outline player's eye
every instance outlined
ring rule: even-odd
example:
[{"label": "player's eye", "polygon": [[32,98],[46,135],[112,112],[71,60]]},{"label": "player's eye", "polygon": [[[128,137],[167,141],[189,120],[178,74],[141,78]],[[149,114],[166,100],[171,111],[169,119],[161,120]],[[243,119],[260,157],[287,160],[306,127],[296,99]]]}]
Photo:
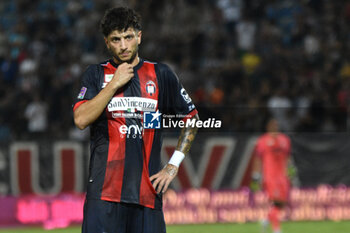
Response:
[{"label": "player's eye", "polygon": [[127,40],[130,40],[134,37],[130,35],[129,35],[125,37]]},{"label": "player's eye", "polygon": [[120,40],[120,38],[113,37],[111,40],[113,41],[111,42],[119,42]]}]

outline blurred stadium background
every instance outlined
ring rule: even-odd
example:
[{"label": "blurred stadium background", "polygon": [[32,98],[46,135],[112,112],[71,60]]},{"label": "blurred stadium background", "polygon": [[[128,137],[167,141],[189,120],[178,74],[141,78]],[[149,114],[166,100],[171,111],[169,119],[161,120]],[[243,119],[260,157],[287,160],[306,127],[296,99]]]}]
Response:
[{"label": "blurred stadium background", "polygon": [[[291,136],[295,166],[290,205],[284,214],[285,221],[301,223],[330,224],[331,232],[347,232],[350,215],[350,156],[348,113],[350,98],[350,2],[345,0],[164,0],[160,1],[60,0],[1,0],[0,6],[0,228],[14,228],[15,233],[25,226],[38,226],[50,229],[79,225],[82,219],[82,209],[88,162],[88,130],[80,131],[73,126],[71,106],[81,74],[88,64],[100,62],[108,57],[102,37],[98,30],[98,22],[106,8],[118,5],[127,5],[136,9],[143,16],[143,40],[139,54],[146,59],[168,63],[176,72],[197,106],[202,119],[214,117],[223,121],[223,128],[215,130],[201,130],[172,187],[165,197],[164,209],[170,233],[183,224],[217,224],[234,232],[259,232],[257,223],[267,210],[267,200],[263,193],[250,191],[250,162],[255,140],[263,131],[266,117],[271,114],[279,120],[283,130]],[[162,155],[165,161],[174,148],[176,132],[167,132],[164,142]],[[226,232],[218,228],[203,227],[211,232]],[[285,232],[295,231],[287,225]],[[75,227],[70,233],[80,231]],[[190,232],[205,232],[197,229]]]}]

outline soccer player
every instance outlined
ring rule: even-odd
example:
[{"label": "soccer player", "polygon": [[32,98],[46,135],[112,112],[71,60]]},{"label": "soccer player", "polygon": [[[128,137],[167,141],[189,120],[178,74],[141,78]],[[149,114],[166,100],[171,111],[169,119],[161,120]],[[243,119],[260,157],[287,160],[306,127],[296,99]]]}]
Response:
[{"label": "soccer player", "polygon": [[267,194],[271,204],[267,218],[262,222],[264,230],[270,222],[274,233],[281,233],[280,220],[280,212],[286,205],[288,198],[288,193],[290,184],[287,171],[290,160],[291,147],[290,138],[286,135],[280,132],[279,131],[278,123],[276,119],[270,119],[267,124],[266,128],[267,132],[258,138],[255,150],[255,154],[252,177],[255,182],[262,180],[263,188]]},{"label": "soccer player", "polygon": [[183,128],[181,132],[175,152],[165,167],[161,168],[160,154],[161,144],[161,130],[145,128],[143,124],[143,113],[148,112],[153,114],[152,121],[158,119],[160,113],[185,115],[185,119],[199,120],[197,111],[190,98],[174,73],[165,64],[146,61],[138,56],[138,50],[142,36],[140,15],[130,8],[119,7],[107,10],[100,24],[106,46],[112,58],[102,63],[89,66],[82,77],[80,90],[73,107],[75,124],[80,130],[90,126],[91,137],[90,141],[91,156],[90,160],[89,175],[82,228],[82,233],[162,233],[166,232],[165,224],[162,209],[162,195],[176,175],[180,164],[189,149],[197,131],[196,127]]}]

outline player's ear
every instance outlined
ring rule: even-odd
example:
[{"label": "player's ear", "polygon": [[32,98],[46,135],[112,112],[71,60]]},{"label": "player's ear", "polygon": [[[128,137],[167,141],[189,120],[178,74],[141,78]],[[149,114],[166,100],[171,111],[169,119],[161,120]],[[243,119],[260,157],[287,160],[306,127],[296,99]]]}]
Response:
[{"label": "player's ear", "polygon": [[142,43],[141,42],[142,32],[140,29],[138,32],[137,30],[137,36],[138,44]]},{"label": "player's ear", "polygon": [[106,37],[104,37],[104,39],[107,49],[109,49],[108,38]]}]

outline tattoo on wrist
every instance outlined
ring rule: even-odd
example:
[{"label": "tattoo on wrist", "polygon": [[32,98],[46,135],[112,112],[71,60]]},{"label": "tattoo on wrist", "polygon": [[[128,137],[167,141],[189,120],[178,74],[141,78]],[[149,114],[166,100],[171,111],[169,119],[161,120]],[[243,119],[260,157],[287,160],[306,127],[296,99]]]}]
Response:
[{"label": "tattoo on wrist", "polygon": [[177,172],[177,168],[174,166],[166,166],[165,169],[166,173],[170,175],[171,176],[175,176]]}]

